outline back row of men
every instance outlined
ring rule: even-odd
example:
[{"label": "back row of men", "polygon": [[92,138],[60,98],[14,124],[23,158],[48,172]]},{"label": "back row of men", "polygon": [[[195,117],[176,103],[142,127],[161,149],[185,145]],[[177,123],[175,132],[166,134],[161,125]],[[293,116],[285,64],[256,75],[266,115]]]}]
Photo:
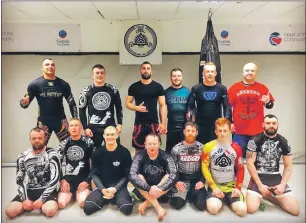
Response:
[{"label": "back row of men", "polygon": [[[256,81],[257,66],[250,62],[243,67],[243,81],[237,82],[227,90],[225,86],[216,82],[216,66],[212,63],[206,63],[203,70],[203,82],[192,87],[191,91],[182,85],[183,77],[183,71],[177,67],[170,72],[171,86],[165,90],[162,85],[152,79],[152,66],[149,62],[145,62],[140,66],[141,80],[132,84],[129,88],[126,103],[127,108],[136,112],[132,140],[132,144],[137,153],[144,149],[144,139],[146,135],[152,132],[159,135],[167,133],[166,151],[170,152],[174,145],[183,140],[183,134],[184,124],[188,121],[195,121],[199,128],[198,141],[204,144],[216,138],[214,131],[214,122],[221,117],[225,117],[232,122],[231,130],[234,134],[233,141],[239,144],[243,150],[243,157],[245,157],[246,145],[251,137],[258,134],[263,130],[262,125],[264,114],[264,107],[271,109],[274,104],[274,99],[266,86]],[[43,60],[42,69],[43,75],[30,83],[26,94],[20,102],[21,108],[27,108],[36,96],[39,107],[39,116],[36,124],[47,132],[47,143],[54,130],[60,142],[69,136],[68,127],[63,105],[63,96],[67,100],[73,118],[77,118],[78,114],[77,107],[69,84],[60,78],[55,76],[55,64],[51,57]],[[122,131],[123,114],[120,95],[117,88],[105,82],[106,78],[106,69],[98,63],[92,69],[93,84],[83,89],[80,95],[79,104],[79,116],[84,129],[85,135],[91,137],[97,148],[103,144],[103,130],[108,126],[115,126],[119,135]],[[159,106],[159,116],[158,118],[157,102]],[[115,120],[115,109],[117,122]]]},{"label": "back row of men", "polygon": [[[144,215],[148,207],[153,206],[156,210],[159,221],[163,220],[168,211],[160,204],[170,200],[170,205],[176,209],[180,209],[189,201],[201,212],[206,208],[212,214],[216,214],[221,210],[223,203],[228,204],[238,216],[243,216],[247,213],[253,213],[259,208],[262,197],[268,199],[292,215],[299,215],[300,208],[287,183],[292,172],[292,159],[290,146],[285,138],[277,133],[278,127],[278,119],[273,115],[266,115],[263,122],[264,132],[254,137],[248,142],[247,161],[247,167],[251,177],[246,196],[246,203],[241,190],[245,176],[241,147],[231,140],[231,122],[224,118],[218,118],[215,123],[215,133],[218,138],[204,145],[196,140],[198,133],[197,125],[193,122],[186,122],[184,129],[184,140],[173,147],[170,154],[160,148],[160,140],[158,135],[150,132],[145,138],[145,149],[135,155],[132,161],[129,150],[117,142],[118,133],[116,128],[112,126],[106,127],[103,136],[106,144],[95,149],[92,139],[81,134],[82,126],[79,119],[70,119],[68,128],[70,136],[61,142],[58,151],[46,146],[46,134],[43,129],[36,127],[30,131],[30,141],[33,147],[20,154],[17,161],[17,171],[16,178],[18,190],[18,194],[10,203],[6,209],[6,215],[12,218],[25,211],[41,209],[44,214],[50,217],[55,215],[58,209],[63,208],[70,203],[70,199],[74,196],[86,215],[90,215],[102,209],[104,205],[109,203],[117,205],[118,209],[125,215],[131,214],[135,203],[140,200],[138,208],[139,214]],[[283,155],[284,167],[283,175],[280,174],[279,162]],[[127,187],[128,180],[134,185],[135,189],[130,193]],[[65,172],[62,172],[62,162],[66,163]]]}]

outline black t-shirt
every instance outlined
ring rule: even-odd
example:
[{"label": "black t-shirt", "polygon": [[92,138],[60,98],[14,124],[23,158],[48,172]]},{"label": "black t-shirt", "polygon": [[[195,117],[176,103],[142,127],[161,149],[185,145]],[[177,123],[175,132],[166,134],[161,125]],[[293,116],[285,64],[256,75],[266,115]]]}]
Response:
[{"label": "black t-shirt", "polygon": [[288,156],[292,155],[291,147],[287,140],[282,136],[278,134],[273,138],[268,138],[263,132],[253,137],[249,141],[247,146],[247,150],[258,153],[256,155],[255,167],[258,173],[268,174],[279,173],[279,162],[282,155]]},{"label": "black t-shirt", "polygon": [[144,84],[140,81],[134,83],[130,86],[128,90],[128,94],[129,96],[133,96],[135,100],[135,105],[139,105],[144,102],[144,107],[145,105],[148,111],[148,112],[136,112],[135,125],[142,124],[147,124],[158,123],[158,118],[157,105],[158,97],[161,96],[165,95],[164,89],[161,84],[157,83],[158,82],[153,81],[149,84]]},{"label": "black t-shirt", "polygon": [[27,96],[29,96],[30,103],[28,105],[24,105],[21,100],[19,105],[23,108],[27,108],[30,104],[32,100],[36,97],[39,107],[39,117],[55,117],[64,118],[65,116],[64,108],[63,103],[63,96],[67,100],[71,113],[72,117],[77,118],[77,109],[76,104],[71,91],[70,85],[62,79],[58,77],[54,80],[48,80],[41,76],[30,83],[27,90]]},{"label": "black t-shirt", "polygon": [[93,180],[98,189],[100,190],[105,188],[114,187],[118,190],[127,185],[128,179],[129,170],[132,162],[131,155],[128,149],[123,146],[118,144],[117,148],[113,151],[108,151],[105,145],[94,150],[92,158],[92,169],[91,171]]},{"label": "black t-shirt", "polygon": [[222,117],[222,105],[223,107],[223,113],[225,118],[231,120],[231,109],[229,105],[228,99],[227,88],[223,85],[217,83],[213,86],[207,86],[202,83],[200,83],[192,87],[191,92],[188,98],[188,104],[189,110],[196,114],[196,124],[201,125],[208,123],[214,123],[218,118]]},{"label": "black t-shirt", "polygon": [[94,146],[93,141],[89,137],[85,136],[81,136],[80,140],[74,140],[70,137],[69,137],[61,142],[58,152],[60,156],[61,162],[66,161],[65,173],[63,178],[70,183],[77,184],[77,185],[83,181],[90,182],[90,164],[89,160],[91,159]]}]

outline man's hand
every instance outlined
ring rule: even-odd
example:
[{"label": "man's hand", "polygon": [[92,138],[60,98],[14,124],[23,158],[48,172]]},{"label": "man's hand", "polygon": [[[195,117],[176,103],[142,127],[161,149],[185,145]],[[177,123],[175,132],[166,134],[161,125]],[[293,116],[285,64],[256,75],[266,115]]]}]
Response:
[{"label": "man's hand", "polygon": [[266,104],[270,101],[270,93],[269,91],[267,95],[262,95],[262,98],[260,100]]},{"label": "man's hand", "polygon": [[150,195],[156,198],[160,197],[163,192],[162,190],[155,185],[154,185],[152,186],[151,187],[151,188],[149,192],[149,196]]},{"label": "man's hand", "polygon": [[92,133],[91,129],[88,128],[84,130],[85,135],[89,137],[93,137],[93,133]]},{"label": "man's hand", "polygon": [[204,187],[205,186],[203,182],[199,181],[200,182],[197,182],[195,186],[195,190],[198,190]]},{"label": "man's hand", "polygon": [[273,187],[270,187],[269,189],[270,193],[272,191],[277,195],[283,194],[285,192],[286,184],[281,184],[283,183],[279,184]]},{"label": "man's hand", "polygon": [[186,184],[181,181],[178,181],[175,186],[176,186],[177,190],[181,192],[186,192]]},{"label": "man's hand", "polygon": [[135,105],[135,110],[139,112],[148,112],[147,108],[146,107],[145,105],[144,107],[144,103],[143,101],[140,105],[136,106]]},{"label": "man's hand", "polygon": [[33,208],[33,210],[37,210],[41,208],[43,204],[43,201],[38,199],[38,200],[35,201],[32,206]]},{"label": "man's hand", "polygon": [[101,191],[103,195],[103,198],[107,199],[111,199],[115,196],[113,194],[108,191],[108,189],[102,189]]},{"label": "man's hand", "polygon": [[115,194],[117,191],[118,190],[114,187],[109,187],[111,188],[107,188],[108,193],[115,195]]},{"label": "man's hand", "polygon": [[91,182],[91,188],[94,189],[96,188],[96,186],[93,181],[92,179]]},{"label": "man's hand", "polygon": [[33,208],[33,201],[29,200],[25,200],[22,202],[22,206],[24,210],[32,210]]},{"label": "man's hand", "polygon": [[121,134],[122,130],[122,125],[120,124],[118,124],[116,128],[117,129],[117,133],[120,134]]},{"label": "man's hand", "polygon": [[231,196],[232,198],[235,197],[240,197],[241,193],[241,191],[239,189],[235,188],[232,192]]},{"label": "man's hand", "polygon": [[214,189],[212,194],[217,197],[220,198],[224,198],[225,195],[224,194],[221,190],[222,189],[219,189],[218,187]]},{"label": "man's hand", "polygon": [[24,105],[28,105],[30,100],[29,97],[30,96],[24,96],[22,99],[22,104]]},{"label": "man's hand", "polygon": [[231,127],[231,132],[234,133],[235,133],[235,126],[232,122]]},{"label": "man's hand", "polygon": [[263,196],[271,196],[272,195],[270,191],[269,192],[269,187],[266,185],[263,184],[259,187],[258,188],[260,192]]},{"label": "man's hand", "polygon": [[167,133],[167,129],[165,124],[161,123],[160,123],[157,130],[159,134],[159,135],[166,134]]},{"label": "man's hand", "polygon": [[67,193],[70,192],[70,186],[68,182],[64,179],[60,182],[60,191],[63,192]]},{"label": "man's hand", "polygon": [[80,192],[81,192],[88,188],[89,184],[86,182],[85,181],[81,182],[78,186],[77,191]]}]

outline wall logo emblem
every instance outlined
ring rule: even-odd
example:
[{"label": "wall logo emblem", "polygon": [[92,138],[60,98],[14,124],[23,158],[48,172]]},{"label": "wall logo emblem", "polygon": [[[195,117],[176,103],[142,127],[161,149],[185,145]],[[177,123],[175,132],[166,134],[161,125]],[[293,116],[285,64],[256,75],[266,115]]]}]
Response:
[{"label": "wall logo emblem", "polygon": [[223,39],[227,39],[229,35],[228,31],[224,30],[221,32],[221,36]]},{"label": "wall logo emblem", "polygon": [[146,25],[142,24],[138,24],[129,28],[125,34],[124,39],[124,44],[127,51],[132,55],[136,57],[144,57],[148,56],[152,53],[153,53],[156,48],[157,44],[157,38],[156,34],[152,28]]},{"label": "wall logo emblem", "polygon": [[280,33],[276,32],[274,32],[270,35],[269,40],[271,45],[275,46],[279,45],[282,41],[282,38],[278,36],[280,36]]},{"label": "wall logo emblem", "polygon": [[59,34],[59,37],[63,39],[67,37],[67,32],[64,30],[60,30],[58,36]]}]

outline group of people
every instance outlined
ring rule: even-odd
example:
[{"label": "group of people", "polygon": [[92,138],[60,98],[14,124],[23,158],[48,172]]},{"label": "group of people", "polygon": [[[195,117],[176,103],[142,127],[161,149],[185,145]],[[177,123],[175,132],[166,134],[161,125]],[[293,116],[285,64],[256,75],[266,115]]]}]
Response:
[{"label": "group of people", "polygon": [[[93,84],[83,89],[80,95],[78,110],[69,84],[55,75],[55,62],[50,58],[45,58],[42,64],[43,75],[30,83],[26,93],[20,102],[21,108],[27,108],[36,96],[39,107],[39,114],[36,127],[31,130],[29,136],[32,147],[18,156],[16,180],[19,193],[6,208],[6,215],[12,218],[24,211],[39,209],[47,216],[54,216],[59,208],[64,209],[74,197],[86,215],[95,213],[108,203],[115,204],[124,215],[131,215],[135,202],[140,202],[138,210],[141,215],[145,214],[147,208],[152,206],[156,209],[158,220],[162,220],[168,211],[160,205],[168,201],[173,208],[180,209],[189,201],[200,211],[208,210],[212,214],[218,214],[223,204],[228,204],[237,215],[243,216],[247,213],[254,213],[259,207],[262,198],[266,198],[293,215],[299,215],[299,206],[287,183],[292,172],[292,157],[291,148],[287,140],[278,133],[278,118],[270,114],[264,116],[264,108],[271,109],[274,104],[274,98],[266,86],[256,81],[257,67],[254,63],[246,63],[243,68],[243,81],[237,82],[228,89],[223,85],[216,82],[216,66],[210,62],[204,65],[202,82],[189,89],[183,85],[183,71],[177,67],[170,71],[171,86],[165,90],[162,85],[152,79],[152,65],[148,62],[142,63],[140,67],[141,80],[129,86],[126,107],[136,113],[132,137],[132,146],[137,150],[133,159],[129,150],[121,144],[119,135],[122,131],[123,115],[119,90],[113,85],[106,83],[106,69],[99,63],[92,68]],[[251,177],[245,200],[241,190],[244,178],[244,157]],[[58,151],[46,146],[53,130],[61,142]],[[63,97],[68,101],[72,118],[68,122],[64,111]],[[161,149],[160,135],[167,134],[165,150]],[[279,163],[282,156],[284,163],[284,172],[280,174]],[[134,190],[128,191],[128,181],[134,186]]]}]

